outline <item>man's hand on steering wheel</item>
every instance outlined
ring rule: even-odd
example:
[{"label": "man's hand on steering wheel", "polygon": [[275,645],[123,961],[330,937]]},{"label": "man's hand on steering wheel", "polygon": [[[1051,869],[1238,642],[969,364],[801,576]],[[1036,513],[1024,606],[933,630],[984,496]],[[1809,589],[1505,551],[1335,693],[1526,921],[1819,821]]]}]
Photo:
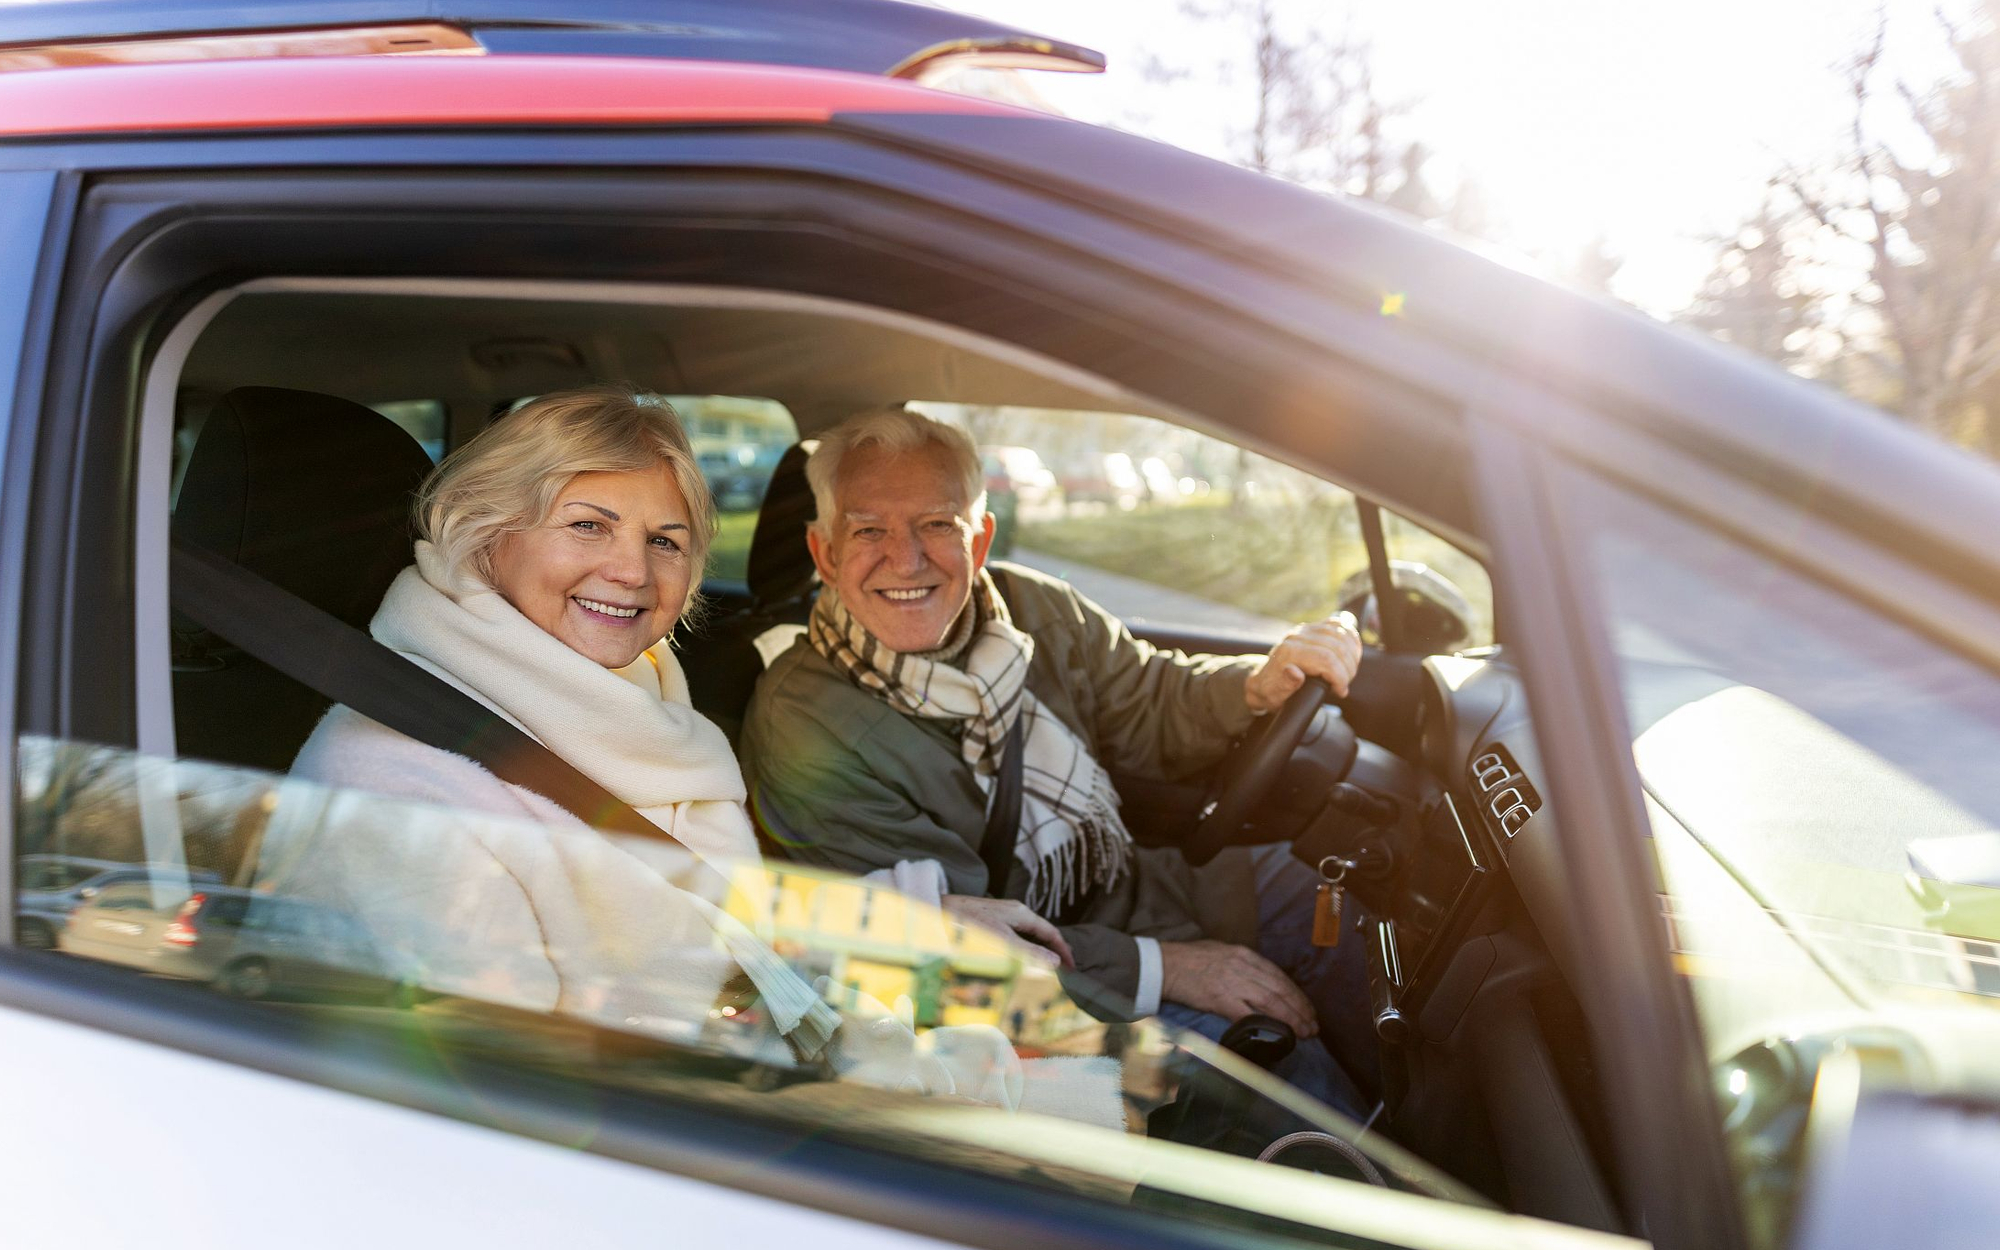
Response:
[{"label": "man's hand on steering wheel", "polygon": [[[1351,614],[1343,612],[1325,621],[1299,626],[1277,645],[1245,685],[1245,702],[1255,713],[1269,713],[1253,727],[1224,766],[1195,829],[1180,842],[1189,863],[1204,865],[1225,846],[1236,840],[1254,808],[1279,778],[1291,755],[1310,732],[1327,695],[1345,696],[1362,657],[1362,645]],[[1345,735],[1347,751],[1338,771],[1343,775],[1354,759],[1353,732],[1337,720],[1333,731]]]},{"label": "man's hand on steering wheel", "polygon": [[1345,697],[1362,658],[1362,644],[1353,614],[1341,612],[1322,621],[1297,626],[1272,649],[1271,653],[1245,685],[1245,700],[1251,710],[1261,715],[1277,710],[1309,678],[1324,679],[1336,697]]}]

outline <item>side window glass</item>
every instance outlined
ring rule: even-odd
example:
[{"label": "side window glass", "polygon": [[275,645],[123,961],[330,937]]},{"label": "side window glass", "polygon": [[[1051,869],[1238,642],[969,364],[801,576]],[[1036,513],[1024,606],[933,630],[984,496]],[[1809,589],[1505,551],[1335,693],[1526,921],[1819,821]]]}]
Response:
[{"label": "side window glass", "polygon": [[[1491,581],[1482,563],[1443,538],[1398,514],[1383,511],[1384,544],[1392,566],[1392,585],[1400,598],[1401,626],[1410,649],[1426,654],[1437,654],[1490,646],[1495,640]],[[1366,569],[1343,588],[1342,604],[1351,604],[1357,592],[1373,595]],[[1368,621],[1364,615],[1364,637],[1369,636]]]},{"label": "side window glass", "polygon": [[1232,444],[1151,417],[1112,413],[916,402],[912,407],[967,429],[982,450],[989,510],[996,519],[995,555],[1063,578],[1133,627],[1157,626],[1226,638],[1273,641],[1298,621],[1326,616],[1340,607],[1340,589],[1368,565],[1350,492]]},{"label": "side window glass", "polygon": [[661,395],[683,419],[698,462],[715,500],[719,523],[710,554],[707,577],[715,581],[737,583],[744,581],[756,518],[771,477],[785,451],[799,440],[795,423],[786,406],[769,399],[706,395]]},{"label": "side window glass", "polygon": [[[29,737],[22,741],[20,827],[40,831],[33,856],[121,858],[147,874],[61,912],[56,947],[73,956],[233,997],[275,999],[359,1026],[418,1027],[440,1048],[462,1033],[488,1058],[516,1052],[545,1075],[597,1090],[676,1088],[742,1116],[878,1151],[965,1159],[1033,1192],[1129,1195],[1140,1184],[1193,1219],[1236,1231],[1286,1229],[1323,1238],[1340,1225],[1343,1195],[1369,1174],[1398,1189],[1482,1205],[1471,1193],[1389,1143],[1301,1099],[1269,1078],[1158,1022],[1108,1023],[1089,1016],[1066,991],[1052,961],[867,881],[787,864],[743,863],[717,877],[665,844],[385,797],[218,764],[142,759],[122,750]],[[1356,1142],[1371,1163],[1346,1180],[1152,1140],[1147,1124],[1201,1124],[1199,1107],[1227,1108],[1266,1135],[1310,1128]],[[533,864],[561,863],[528,894]],[[825,1008],[829,1033],[799,1023]]]}]

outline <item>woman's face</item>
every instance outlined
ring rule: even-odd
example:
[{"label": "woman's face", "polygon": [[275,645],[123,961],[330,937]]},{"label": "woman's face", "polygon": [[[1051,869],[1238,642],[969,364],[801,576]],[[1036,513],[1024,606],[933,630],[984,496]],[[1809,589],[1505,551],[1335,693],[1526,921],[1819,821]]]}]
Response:
[{"label": "woman's face", "polygon": [[692,520],[685,499],[666,464],[649,471],[579,473],[557,496],[549,515],[532,529],[504,537],[492,556],[495,588],[525,617],[572,649],[607,668],[623,668],[671,631],[685,604],[691,579],[697,575],[690,554]]}]

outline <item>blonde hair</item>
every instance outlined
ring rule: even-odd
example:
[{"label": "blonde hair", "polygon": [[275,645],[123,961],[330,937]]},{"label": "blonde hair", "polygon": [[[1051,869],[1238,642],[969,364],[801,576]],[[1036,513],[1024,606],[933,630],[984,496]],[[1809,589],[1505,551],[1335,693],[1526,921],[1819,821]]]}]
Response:
[{"label": "blonde hair", "polygon": [[[490,584],[493,579],[492,555],[504,537],[532,529],[545,519],[561,491],[580,473],[644,471],[666,465],[690,510],[689,554],[696,570],[703,569],[716,526],[712,496],[677,413],[666,402],[612,386],[550,393],[523,404],[445,458],[420,488],[415,503],[416,533],[434,547],[450,578],[469,573]],[[701,578],[692,578],[684,614],[695,607]]]},{"label": "blonde hair", "polygon": [[968,432],[900,406],[883,406],[856,413],[819,437],[818,445],[808,459],[804,471],[815,500],[816,516],[811,524],[823,538],[830,537],[836,516],[838,477],[841,462],[848,452],[864,446],[879,445],[899,454],[935,444],[945,451],[951,471],[960,481],[968,517],[977,524],[985,508],[984,472],[977,448]]}]

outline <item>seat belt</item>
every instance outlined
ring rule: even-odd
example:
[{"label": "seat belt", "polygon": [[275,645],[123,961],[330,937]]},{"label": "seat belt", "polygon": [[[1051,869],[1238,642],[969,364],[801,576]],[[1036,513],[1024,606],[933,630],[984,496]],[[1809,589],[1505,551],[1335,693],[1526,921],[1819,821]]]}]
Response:
[{"label": "seat belt", "polygon": [[1023,765],[1022,761],[1023,715],[1017,715],[1003,743],[1001,763],[994,781],[993,795],[979,850],[987,871],[987,896],[997,898],[1004,897],[1018,839],[1022,799]]},{"label": "seat belt", "polygon": [[[1025,712],[1017,714],[1003,742],[1000,766],[996,777],[979,851],[987,872],[987,896],[997,898],[1004,897],[1018,840],[1023,788],[1023,745]],[[1012,576],[1007,570],[992,565],[990,571],[1000,592],[1012,588]]]},{"label": "seat belt", "polygon": [[170,542],[170,580],[173,609],[247,654],[331,700],[426,745],[472,759],[504,782],[522,787],[552,801],[592,827],[678,843],[676,839],[525,732],[472,697],[355,628],[212,551],[175,537]]}]

